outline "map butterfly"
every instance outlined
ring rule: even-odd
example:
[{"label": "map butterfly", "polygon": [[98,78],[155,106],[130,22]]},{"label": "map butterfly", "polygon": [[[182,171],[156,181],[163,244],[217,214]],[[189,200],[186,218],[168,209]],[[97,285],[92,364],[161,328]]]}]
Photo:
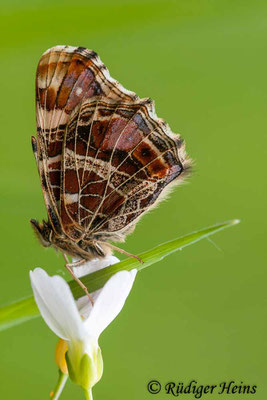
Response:
[{"label": "map butterfly", "polygon": [[32,145],[40,177],[43,194],[49,220],[40,223],[32,218],[31,223],[42,245],[46,247],[51,246],[61,251],[68,263],[67,255],[79,258],[78,262],[65,265],[73,275],[72,266],[80,265],[87,260],[104,257],[114,249],[124,252],[109,242],[123,242],[126,235],[132,232],[139,218],[156,205],[173,185],[180,183],[190,167],[190,161],[185,152],[185,145],[179,135],[172,133],[168,125],[156,115],[153,101],[147,98],[141,99],[133,92],[127,90],[109,75],[108,71],[95,52],[82,47],[57,46],[45,51],[39,62],[36,75],[36,103],[37,137],[32,137]]}]

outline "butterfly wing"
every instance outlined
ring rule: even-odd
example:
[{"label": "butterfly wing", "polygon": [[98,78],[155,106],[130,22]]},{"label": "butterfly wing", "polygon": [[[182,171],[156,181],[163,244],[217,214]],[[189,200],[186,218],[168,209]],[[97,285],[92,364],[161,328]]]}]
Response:
[{"label": "butterfly wing", "polygon": [[[81,47],[57,46],[43,53],[39,62],[36,75],[36,106],[37,128],[37,140],[33,139],[33,147],[37,160],[45,202],[51,224],[56,232],[61,233],[62,227],[66,234],[70,229],[70,221],[62,209],[62,152],[68,123],[72,115],[78,114],[84,99],[105,97],[114,101],[123,101],[132,102],[137,99],[135,93],[125,90],[118,82],[111,78],[106,68],[95,52]],[[76,228],[80,225],[75,221]]]},{"label": "butterfly wing", "polygon": [[63,164],[63,194],[61,198],[61,214],[67,222],[69,218],[68,227],[77,223],[84,233],[79,237],[86,239],[121,241],[134,226],[140,216],[156,204],[167,186],[173,182],[178,182],[189,166],[189,162],[186,158],[183,141],[171,132],[167,124],[156,116],[152,101],[148,99],[139,99],[129,102],[120,102],[103,98],[98,99],[92,98],[84,101],[80,109],[70,121],[65,135]]},{"label": "butterfly wing", "polygon": [[64,233],[70,238],[76,241],[82,239],[122,240],[129,230],[133,228],[139,217],[156,204],[168,185],[179,180],[189,165],[182,142],[178,135],[174,135],[166,124],[156,116],[152,102],[148,100],[140,100],[136,94],[125,89],[116,81],[111,78],[106,68],[94,52],[86,49],[66,46],[56,46],[43,54],[38,65],[36,83],[37,141],[33,140],[46,205],[50,221],[55,232]]}]

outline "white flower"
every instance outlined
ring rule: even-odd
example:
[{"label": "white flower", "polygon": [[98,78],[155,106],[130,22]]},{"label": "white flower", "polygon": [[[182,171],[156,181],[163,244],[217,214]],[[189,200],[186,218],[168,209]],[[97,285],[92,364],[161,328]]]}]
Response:
[{"label": "white flower", "polygon": [[[50,277],[42,268],[38,268],[30,272],[31,283],[35,299],[41,314],[46,323],[53,332],[62,339],[59,352],[61,352],[64,358],[65,353],[62,349],[67,349],[66,358],[69,376],[73,381],[81,386],[89,393],[94,384],[101,378],[103,369],[103,363],[100,349],[98,343],[98,338],[103,331],[114,319],[119,314],[132,287],[136,274],[137,270],[125,271],[121,271],[112,276],[106,283],[103,288],[91,294],[94,300],[94,305],[91,304],[87,296],[83,297],[76,303],[69,287],[65,280],[59,276]],[[83,269],[82,273],[87,274],[89,269],[91,273],[93,269],[98,269],[119,261],[116,257],[111,256],[101,262],[87,263],[86,267],[79,267],[79,273]]]}]

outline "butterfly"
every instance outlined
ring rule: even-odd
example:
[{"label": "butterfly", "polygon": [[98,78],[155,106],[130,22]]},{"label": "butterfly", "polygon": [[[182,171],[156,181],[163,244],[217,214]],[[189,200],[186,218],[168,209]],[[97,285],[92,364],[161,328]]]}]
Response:
[{"label": "butterfly", "polygon": [[66,264],[70,266],[82,264],[84,261],[107,256],[113,249],[125,252],[109,242],[123,242],[128,234],[132,232],[140,217],[159,203],[170,187],[180,182],[190,168],[190,160],[186,155],[184,142],[179,135],[172,133],[168,125],[156,115],[153,102],[150,98],[141,99],[133,92],[127,90],[119,83],[111,77],[107,69],[95,52],[82,47],[57,46],[48,50],[42,55],[37,68],[36,79],[36,107],[37,137],[32,137],[32,145],[41,181],[41,185],[48,216],[48,220],[40,223],[34,219],[30,221],[43,247],[51,246],[61,251],[67,260],[67,255],[81,259],[75,264]]}]

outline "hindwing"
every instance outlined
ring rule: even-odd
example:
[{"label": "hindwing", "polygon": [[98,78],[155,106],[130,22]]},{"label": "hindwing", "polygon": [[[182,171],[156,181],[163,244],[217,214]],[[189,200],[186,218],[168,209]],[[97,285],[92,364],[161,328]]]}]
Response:
[{"label": "hindwing", "polygon": [[106,68],[94,52],[86,49],[63,46],[57,46],[44,53],[38,65],[36,81],[37,141],[34,145],[47,209],[50,221],[55,232],[64,234],[76,241],[83,239],[122,240],[141,215],[155,205],[163,191],[171,182],[177,182],[190,163],[186,158],[183,143],[179,136],[173,134],[167,124],[156,116],[152,100],[139,98],[136,94],[125,89],[116,81],[111,78]]}]

